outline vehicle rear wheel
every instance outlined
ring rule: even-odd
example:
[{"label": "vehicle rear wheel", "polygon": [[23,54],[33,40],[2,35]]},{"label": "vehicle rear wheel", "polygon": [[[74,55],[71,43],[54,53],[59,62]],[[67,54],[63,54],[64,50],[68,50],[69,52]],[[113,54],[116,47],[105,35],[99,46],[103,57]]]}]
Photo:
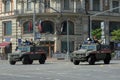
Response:
[{"label": "vehicle rear wheel", "polygon": [[74,65],[79,65],[80,61],[78,60],[73,60]]},{"label": "vehicle rear wheel", "polygon": [[29,64],[32,64],[33,62],[33,60],[29,60]]},{"label": "vehicle rear wheel", "polygon": [[44,64],[45,62],[45,57],[46,56],[42,55],[39,60],[40,65],[41,64]]},{"label": "vehicle rear wheel", "polygon": [[16,61],[10,61],[8,62],[12,65],[15,65]]},{"label": "vehicle rear wheel", "polygon": [[104,60],[104,64],[109,64],[110,63],[111,55],[109,54],[107,54]]},{"label": "vehicle rear wheel", "polygon": [[88,62],[90,65],[94,65],[95,63],[95,56],[94,55],[90,55],[89,59],[88,57]]},{"label": "vehicle rear wheel", "polygon": [[25,64],[29,64],[29,57],[28,56],[24,56],[22,59],[22,63]]},{"label": "vehicle rear wheel", "polygon": [[44,64],[45,62],[45,60],[43,59],[39,59],[39,63],[41,64]]}]

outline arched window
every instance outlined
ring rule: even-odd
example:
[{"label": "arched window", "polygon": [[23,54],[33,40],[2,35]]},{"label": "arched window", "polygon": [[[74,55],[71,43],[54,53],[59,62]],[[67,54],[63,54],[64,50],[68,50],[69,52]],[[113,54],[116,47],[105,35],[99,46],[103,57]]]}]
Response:
[{"label": "arched window", "polygon": [[33,26],[32,21],[27,21],[29,22],[25,22],[23,25],[23,32],[24,34],[33,33]]},{"label": "arched window", "polygon": [[61,34],[63,35],[67,35],[67,25],[69,30],[69,35],[73,35],[74,33],[74,23],[70,21],[64,21],[61,26]]},{"label": "arched window", "polygon": [[53,22],[49,21],[45,21],[41,23],[42,30],[41,33],[50,33],[54,34],[54,26]]}]

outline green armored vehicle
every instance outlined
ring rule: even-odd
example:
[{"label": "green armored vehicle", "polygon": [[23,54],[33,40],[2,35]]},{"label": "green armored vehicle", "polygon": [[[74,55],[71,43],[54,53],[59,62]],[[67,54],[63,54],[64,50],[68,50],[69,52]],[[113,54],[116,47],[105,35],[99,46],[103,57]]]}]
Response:
[{"label": "green armored vehicle", "polygon": [[14,64],[18,61],[22,61],[23,64],[32,64],[33,62],[33,60],[38,60],[40,64],[44,64],[46,59],[46,52],[39,46],[30,45],[26,46],[20,46],[18,47],[18,51],[13,52],[13,53],[8,55],[8,59],[10,64],[12,65],[16,65]]},{"label": "green armored vehicle", "polygon": [[96,60],[97,61],[103,60],[105,64],[109,64],[111,59],[111,54],[112,52],[109,45],[102,44],[92,43],[90,44],[83,44],[80,49],[71,53],[70,58],[72,62],[76,65],[79,65],[80,62],[85,62],[86,61],[91,65],[95,64]]}]

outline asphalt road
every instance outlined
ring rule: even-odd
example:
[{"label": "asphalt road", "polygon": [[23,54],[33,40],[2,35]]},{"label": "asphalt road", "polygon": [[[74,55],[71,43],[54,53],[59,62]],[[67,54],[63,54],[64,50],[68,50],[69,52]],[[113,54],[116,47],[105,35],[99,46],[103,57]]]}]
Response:
[{"label": "asphalt road", "polygon": [[70,62],[64,61],[51,61],[51,60],[46,62],[46,64],[40,64],[36,61],[31,65],[23,65],[21,64],[23,63],[19,62],[15,65],[11,65],[5,60],[1,61],[0,59],[0,80],[120,80],[120,61],[118,60],[112,60],[110,64],[108,65],[104,65],[103,62],[96,63],[95,65],[88,65],[88,63],[80,63],[80,65],[74,65]]}]

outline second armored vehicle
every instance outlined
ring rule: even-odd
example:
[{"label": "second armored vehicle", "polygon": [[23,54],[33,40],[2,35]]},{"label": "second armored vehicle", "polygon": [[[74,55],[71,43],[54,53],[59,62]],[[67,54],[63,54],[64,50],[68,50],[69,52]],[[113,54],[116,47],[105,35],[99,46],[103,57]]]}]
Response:
[{"label": "second armored vehicle", "polygon": [[96,60],[97,61],[103,60],[105,64],[109,64],[111,59],[111,54],[112,52],[109,45],[101,44],[93,43],[91,44],[83,44],[79,50],[75,51],[72,53],[71,52],[70,58],[72,62],[76,65],[77,65],[81,62],[85,62],[86,61],[91,65],[95,64]]}]

